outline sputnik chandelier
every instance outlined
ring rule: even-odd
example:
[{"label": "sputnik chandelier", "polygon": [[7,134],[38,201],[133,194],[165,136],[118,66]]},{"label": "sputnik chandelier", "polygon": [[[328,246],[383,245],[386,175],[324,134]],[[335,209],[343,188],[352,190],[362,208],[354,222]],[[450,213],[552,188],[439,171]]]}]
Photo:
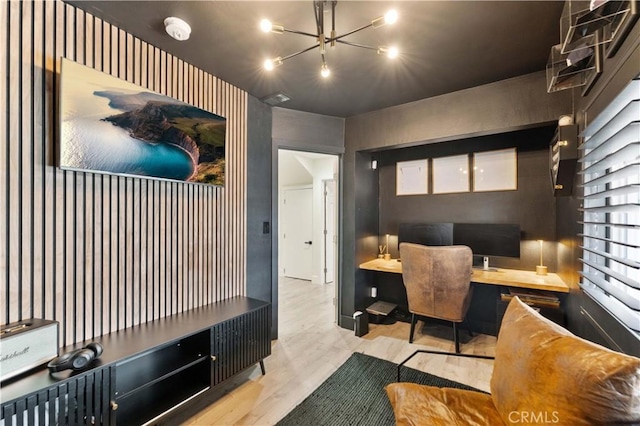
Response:
[{"label": "sputnik chandelier", "polygon": [[[366,49],[375,50],[379,54],[385,54],[390,58],[394,58],[398,56],[399,52],[396,46],[382,46],[374,47],[347,41],[344,38],[357,32],[370,28],[377,28],[397,22],[398,15],[395,10],[388,11],[384,16],[374,19],[368,24],[345,33],[341,35],[337,35],[335,27],[336,17],[336,9],[337,1],[314,0],[313,4],[317,30],[317,34],[300,31],[287,28],[282,25],[275,24],[266,19],[260,21],[260,27],[263,32],[281,34],[286,32],[310,37],[316,39],[316,44],[304,49],[285,56],[281,56],[271,59],[267,59],[264,63],[264,68],[269,71],[282,64],[284,61],[304,53],[318,48],[321,56],[321,75],[326,78],[330,76],[330,70],[327,64],[325,55],[327,46],[334,47],[339,43],[347,45]],[[325,35],[324,20],[325,5],[331,5],[331,32],[329,36]]]}]

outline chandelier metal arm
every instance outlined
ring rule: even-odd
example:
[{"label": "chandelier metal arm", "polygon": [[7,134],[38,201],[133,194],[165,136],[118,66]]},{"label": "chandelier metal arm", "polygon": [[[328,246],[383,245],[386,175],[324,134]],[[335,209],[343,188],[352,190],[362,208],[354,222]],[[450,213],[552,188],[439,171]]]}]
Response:
[{"label": "chandelier metal arm", "polygon": [[284,32],[285,32],[302,35],[307,36],[318,39],[318,34],[314,34],[292,29],[284,28]]},{"label": "chandelier metal arm", "polygon": [[336,39],[337,42],[343,44],[361,48],[373,50],[378,50],[378,47],[376,47],[365,45],[358,43],[351,42],[344,40]]},{"label": "chandelier metal arm", "polygon": [[343,38],[353,34],[355,33],[366,29],[372,27],[371,23],[368,24],[348,32],[344,34],[333,37],[329,39],[327,39],[327,42],[337,41]]},{"label": "chandelier metal arm", "polygon": [[314,49],[318,48],[321,45],[317,44],[310,47],[294,53],[288,55],[280,58],[281,61],[285,61],[286,60],[294,57],[307,52]]},{"label": "chandelier metal arm", "polygon": [[324,33],[324,5],[323,1],[319,0],[315,0],[313,4],[316,23],[316,27],[318,35]]},{"label": "chandelier metal arm", "polygon": [[335,26],[336,28],[335,21],[335,11],[337,4],[337,0],[333,0],[332,3],[332,26],[331,31],[332,29],[332,34],[335,34]]}]

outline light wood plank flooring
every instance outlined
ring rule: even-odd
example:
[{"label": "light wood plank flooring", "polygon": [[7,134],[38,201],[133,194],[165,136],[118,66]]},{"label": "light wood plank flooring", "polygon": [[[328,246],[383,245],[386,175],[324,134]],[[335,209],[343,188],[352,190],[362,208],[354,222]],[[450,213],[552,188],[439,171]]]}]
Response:
[{"label": "light wood plank flooring", "polygon": [[[449,338],[440,338],[422,333],[421,322],[417,325],[414,344],[408,344],[409,324],[401,322],[389,325],[379,325],[371,324],[369,333],[361,338],[355,337],[354,332],[338,327],[334,322],[333,285],[314,285],[307,281],[282,278],[279,285],[279,339],[272,342],[272,355],[265,360],[266,375],[262,377],[259,367],[254,367],[217,389],[214,395],[191,409],[193,416],[183,424],[190,425],[273,425],[304,399],[343,363],[355,351],[399,363],[419,348],[426,348],[452,351],[451,328],[435,334],[445,335]],[[418,355],[408,365],[414,368],[464,383],[488,391],[493,361],[430,355]],[[496,337],[476,334],[469,342],[461,345],[462,352],[493,355]],[[467,334],[461,329],[461,335]]]}]

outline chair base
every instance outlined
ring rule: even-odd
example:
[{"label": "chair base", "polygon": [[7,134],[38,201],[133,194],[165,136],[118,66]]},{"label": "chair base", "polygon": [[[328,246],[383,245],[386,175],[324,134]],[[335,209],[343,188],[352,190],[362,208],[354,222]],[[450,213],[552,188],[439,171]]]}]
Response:
[{"label": "chair base", "polygon": [[[458,326],[457,322],[452,321],[453,327],[453,338],[455,345],[455,353],[460,353],[460,346]],[[411,325],[410,330],[409,343],[413,343],[413,339],[416,325],[418,318],[417,314],[411,313]],[[463,322],[471,338],[475,335],[472,333],[470,325],[466,316]]]},{"label": "chair base", "polygon": [[493,356],[470,354],[453,353],[444,351],[420,350],[416,350],[416,351],[400,363],[397,366],[397,371],[396,376],[397,382],[400,382],[400,376],[401,368],[411,359],[418,354],[424,353],[428,354],[447,355],[463,357],[469,358],[484,359],[492,360],[496,358]]}]

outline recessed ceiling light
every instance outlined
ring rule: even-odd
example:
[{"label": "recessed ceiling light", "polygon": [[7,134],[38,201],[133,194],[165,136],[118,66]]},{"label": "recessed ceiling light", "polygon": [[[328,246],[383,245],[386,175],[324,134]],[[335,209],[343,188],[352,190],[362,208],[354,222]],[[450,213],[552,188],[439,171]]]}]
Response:
[{"label": "recessed ceiling light", "polygon": [[165,29],[167,33],[173,38],[179,41],[184,41],[188,39],[191,32],[191,28],[189,24],[183,20],[179,18],[175,17],[169,17],[164,20]]}]

